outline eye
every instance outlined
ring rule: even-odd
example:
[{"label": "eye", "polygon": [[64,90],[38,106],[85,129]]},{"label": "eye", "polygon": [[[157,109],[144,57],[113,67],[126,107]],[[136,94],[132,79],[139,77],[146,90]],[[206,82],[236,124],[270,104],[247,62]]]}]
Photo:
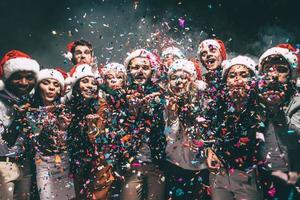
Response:
[{"label": "eye", "polygon": [[230,72],[228,75],[228,77],[232,79],[236,77],[236,74],[234,72]]},{"label": "eye", "polygon": [[91,80],[93,81],[91,82],[93,86],[96,86],[97,85],[97,81],[94,79],[95,80]]},{"label": "eye", "polygon": [[75,52],[75,56],[76,55],[82,54],[82,51],[78,50],[76,50]]},{"label": "eye", "polygon": [[40,82],[44,85],[48,85],[50,82],[47,80],[43,80]]},{"label": "eye", "polygon": [[117,78],[118,79],[123,79],[123,76],[122,75],[118,75]]},{"label": "eye", "polygon": [[54,82],[53,84],[56,88],[60,87],[60,84],[58,82]]},{"label": "eye", "polygon": [[91,54],[91,50],[85,50],[84,53],[87,54]]},{"label": "eye", "polygon": [[106,78],[108,80],[109,80],[113,79],[113,76],[111,75],[106,75],[105,79]]},{"label": "eye", "polygon": [[178,78],[174,75],[171,75],[170,78],[170,80],[176,80]]},{"label": "eye", "polygon": [[28,75],[26,78],[27,80],[32,81],[36,78],[32,75]]},{"label": "eye", "polygon": [[139,69],[139,65],[132,65],[131,64],[130,69],[135,70]]},{"label": "eye", "polygon": [[200,57],[203,57],[207,55],[207,52],[205,51],[203,53],[202,51],[200,55],[202,56]]},{"label": "eye", "polygon": [[289,68],[285,66],[281,65],[279,66],[277,66],[276,69],[278,73],[288,73],[289,72]]},{"label": "eye", "polygon": [[247,72],[241,72],[241,77],[244,78],[248,78],[250,74]]},{"label": "eye", "polygon": [[142,69],[143,67],[143,70],[149,70],[150,68],[151,67],[147,65],[143,65]]},{"label": "eye", "polygon": [[86,78],[84,78],[80,81],[83,83],[88,83],[90,81]]}]

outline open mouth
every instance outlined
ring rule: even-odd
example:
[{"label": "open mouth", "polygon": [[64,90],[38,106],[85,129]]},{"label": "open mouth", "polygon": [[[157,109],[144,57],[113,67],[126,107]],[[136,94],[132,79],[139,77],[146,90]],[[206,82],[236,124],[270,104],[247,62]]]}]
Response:
[{"label": "open mouth", "polygon": [[18,85],[18,89],[22,91],[26,91],[27,90],[29,86],[28,85],[24,86],[26,85]]},{"label": "open mouth", "polygon": [[216,61],[216,59],[214,58],[209,58],[206,62],[207,65],[214,65]]},{"label": "open mouth", "polygon": [[89,96],[92,96],[94,93],[94,91],[92,90],[84,90],[84,93]]}]

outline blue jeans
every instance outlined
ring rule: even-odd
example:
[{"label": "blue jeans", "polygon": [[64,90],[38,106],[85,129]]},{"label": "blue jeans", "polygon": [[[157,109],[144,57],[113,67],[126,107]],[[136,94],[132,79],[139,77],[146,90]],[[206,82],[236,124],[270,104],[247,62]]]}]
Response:
[{"label": "blue jeans", "polygon": [[[75,193],[74,188],[73,179],[69,177],[69,165],[68,156],[65,152],[57,155],[49,156],[36,155],[36,173],[37,184],[39,191],[39,195],[41,200],[48,199],[55,199],[64,200],[71,199],[75,197]],[[56,156],[60,156],[61,162],[54,161]]]},{"label": "blue jeans", "polygon": [[165,186],[165,182],[163,177],[163,173],[158,166],[152,163],[144,163],[138,167],[132,167],[130,171],[125,174],[125,181],[122,187],[121,195],[120,196],[121,200],[158,200],[163,200],[164,198]]}]

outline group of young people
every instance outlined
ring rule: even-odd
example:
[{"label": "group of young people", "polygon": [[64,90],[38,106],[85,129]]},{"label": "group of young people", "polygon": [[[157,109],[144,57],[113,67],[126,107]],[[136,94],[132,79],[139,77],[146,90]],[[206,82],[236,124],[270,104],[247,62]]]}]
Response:
[{"label": "group of young people", "polygon": [[244,199],[299,199],[299,181],[300,163],[298,154],[300,150],[300,101],[298,93],[299,81],[297,81],[300,61],[299,53],[291,44],[280,44],[265,51],[260,57],[258,63],[249,57],[241,55],[228,60],[224,43],[217,39],[207,39],[199,43],[197,59],[188,59],[179,48],[172,46],[163,49],[161,54],[143,49],[134,50],[128,54],[123,63],[113,62],[98,66],[96,62],[92,45],[84,39],[68,43],[66,56],[74,66],[67,72],[60,68],[42,68],[38,62],[25,53],[18,50],[12,50],[5,54],[0,63],[0,199],[58,199],[119,199],[123,200],[160,199],[211,199],[215,200]]}]

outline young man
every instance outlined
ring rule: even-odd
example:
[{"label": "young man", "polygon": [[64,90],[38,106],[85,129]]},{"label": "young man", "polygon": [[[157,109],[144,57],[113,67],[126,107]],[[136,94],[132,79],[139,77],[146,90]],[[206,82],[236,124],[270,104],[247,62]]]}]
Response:
[{"label": "young man", "polygon": [[216,102],[219,97],[221,92],[220,88],[222,84],[222,68],[221,64],[226,58],[226,50],[224,44],[221,40],[213,39],[208,39],[203,41],[199,45],[198,50],[198,54],[200,61],[202,65],[207,71],[204,75],[204,81],[206,84],[206,88],[204,92],[204,97],[205,101],[204,103],[206,115],[207,125],[208,123],[207,134],[208,140],[213,133],[210,129],[214,120],[217,115],[216,112]]},{"label": "young man", "polygon": [[[21,106],[26,98],[35,86],[36,80],[36,76],[40,68],[38,63],[23,52],[17,50],[13,50],[5,54],[0,64],[1,87],[0,96],[0,113],[1,111],[0,120],[0,179],[2,179],[0,183],[2,199],[13,199],[14,194],[17,199],[29,199],[31,186],[31,163],[30,156],[28,156],[27,148],[25,153],[22,150],[23,146],[16,145],[22,140],[18,134],[21,130],[16,130],[20,128],[17,124],[21,119],[17,112],[14,109],[14,105]],[[13,166],[11,171],[7,166]]]},{"label": "young man", "polygon": [[79,40],[71,42],[67,45],[67,49],[68,51],[64,56],[68,59],[75,65],[79,64],[79,63],[92,65],[95,61],[95,59],[93,56],[93,49],[92,44],[84,40]]},{"label": "young man", "polygon": [[207,72],[204,77],[207,84],[217,84],[217,83],[222,77],[222,67],[221,65],[224,60],[226,60],[226,51],[224,43],[220,40],[216,39],[209,39],[202,41],[199,45],[198,50],[198,54],[200,61],[202,65],[207,71]]},{"label": "young man", "polygon": [[161,165],[164,154],[165,138],[163,132],[164,126],[162,113],[162,109],[158,103],[152,101],[155,97],[160,94],[158,86],[152,79],[155,67],[158,67],[157,58],[150,52],[144,49],[139,49],[132,52],[125,60],[124,65],[127,69],[129,85],[128,97],[132,108],[136,114],[136,119],[133,123],[133,128],[134,134],[139,137],[132,142],[132,145],[136,145],[132,163],[128,171],[125,176],[125,182],[121,192],[121,199],[164,199],[164,182],[162,179]]},{"label": "young man", "polygon": [[289,175],[288,156],[287,148],[295,137],[288,132],[288,126],[284,110],[290,102],[291,98],[294,93],[294,89],[292,81],[296,74],[296,69],[298,65],[298,58],[295,52],[290,45],[283,44],[269,49],[259,58],[259,70],[262,78],[258,83],[258,88],[261,101],[266,107],[268,113],[265,137],[264,135],[265,142],[263,150],[263,154],[266,164],[263,171],[263,179],[262,183],[265,191],[265,197],[269,199],[277,198],[282,199],[298,199],[294,186],[288,184]]},{"label": "young man", "polygon": [[256,137],[257,134],[262,133],[264,129],[261,124],[263,116],[260,107],[254,94],[255,88],[251,83],[255,80],[256,74],[256,65],[254,61],[248,57],[244,56],[239,56],[228,61],[223,70],[223,82],[225,83],[223,92],[218,101],[217,117],[215,125],[213,128],[215,133],[215,142],[211,150],[208,151],[207,164],[211,170],[210,177],[210,184],[212,191],[212,200],[225,199],[223,200],[239,199],[256,200],[261,199],[260,190],[257,184],[257,175],[256,177],[258,158],[258,151],[260,142]]}]

